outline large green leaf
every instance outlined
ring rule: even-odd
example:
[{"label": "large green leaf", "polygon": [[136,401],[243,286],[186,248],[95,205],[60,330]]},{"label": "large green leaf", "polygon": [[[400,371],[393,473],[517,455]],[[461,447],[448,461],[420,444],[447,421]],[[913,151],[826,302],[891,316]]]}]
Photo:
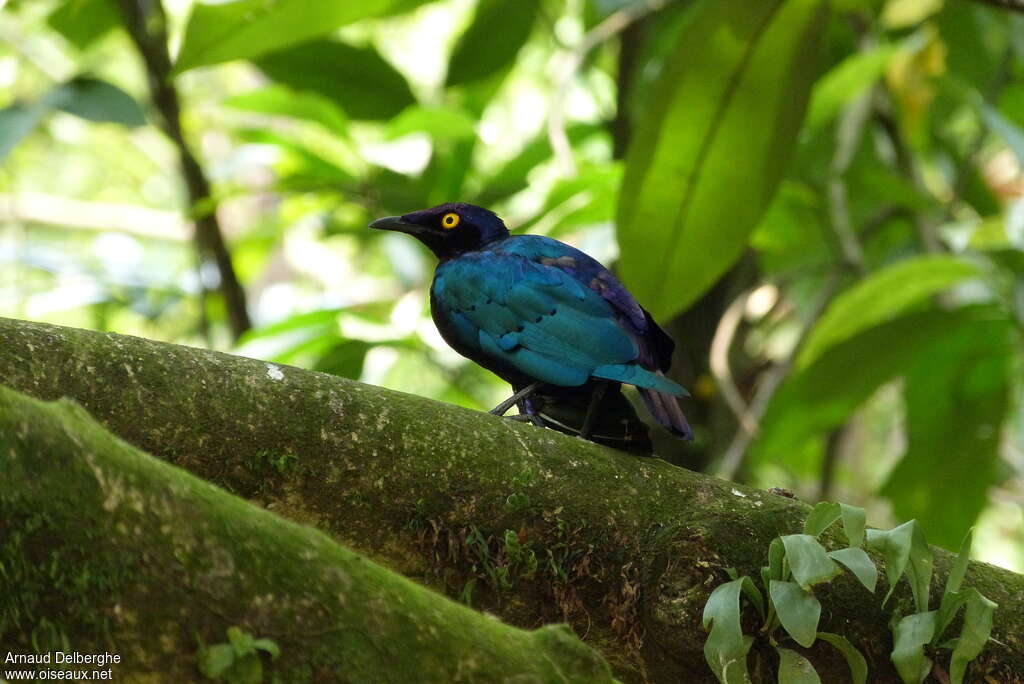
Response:
[{"label": "large green leaf", "polygon": [[251,58],[330,33],[339,27],[366,18],[380,16],[415,5],[407,0],[361,0],[357,2],[339,2],[320,0],[237,0],[233,2],[195,3],[189,17],[175,67],[175,74],[197,67],[238,59]]},{"label": "large green leaf", "polygon": [[948,549],[955,548],[986,505],[988,489],[998,481],[1000,438],[1003,423],[1009,407],[1011,370],[1019,342],[1011,322],[1003,318],[994,318],[949,330],[931,346],[919,354],[906,378],[904,389],[908,443],[906,453],[893,470],[881,492],[891,500],[897,517],[918,519],[934,542]]},{"label": "large green leaf", "polygon": [[354,119],[384,119],[393,117],[415,101],[404,77],[372,48],[359,48],[334,40],[314,40],[294,47],[266,54],[254,60],[256,65],[275,82],[286,85],[298,91],[309,91],[325,97],[338,104],[347,115]]},{"label": "large green leaf", "polygon": [[500,71],[513,63],[519,51],[526,41],[533,27],[539,4],[538,0],[479,0],[473,21],[459,39],[449,61],[447,76],[447,86],[456,86],[482,80]]},{"label": "large green leaf", "polygon": [[755,3],[744,0],[706,0],[695,7],[679,38],[678,47],[664,68],[644,118],[637,122],[620,195],[618,225],[623,279],[656,317],[669,318],[695,300],[737,259],[775,191],[793,149],[817,66],[816,58],[826,16],[825,3],[818,0],[767,0]]},{"label": "large green leaf", "polygon": [[864,550],[858,547],[849,547],[829,552],[829,557],[837,561],[849,569],[868,590],[873,593],[876,587],[878,572],[876,567]]},{"label": "large green leaf", "polygon": [[836,298],[814,328],[798,359],[798,367],[807,367],[827,349],[867,329],[893,318],[911,306],[967,278],[978,275],[978,269],[969,263],[951,256],[920,256],[903,261],[874,273]]}]

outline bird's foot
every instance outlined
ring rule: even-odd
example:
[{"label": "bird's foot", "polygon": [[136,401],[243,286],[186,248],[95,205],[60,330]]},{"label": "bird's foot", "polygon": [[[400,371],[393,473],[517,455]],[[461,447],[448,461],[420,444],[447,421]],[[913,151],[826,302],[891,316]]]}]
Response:
[{"label": "bird's foot", "polygon": [[539,381],[531,384],[517,391],[510,397],[502,402],[489,412],[494,415],[503,416],[512,406],[527,398],[545,383]]}]

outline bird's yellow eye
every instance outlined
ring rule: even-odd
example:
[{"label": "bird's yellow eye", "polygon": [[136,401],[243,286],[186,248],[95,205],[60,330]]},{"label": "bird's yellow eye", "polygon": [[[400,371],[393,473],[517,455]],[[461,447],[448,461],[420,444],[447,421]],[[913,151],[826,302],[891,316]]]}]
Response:
[{"label": "bird's yellow eye", "polygon": [[460,216],[453,212],[443,215],[441,222],[442,227],[448,230],[453,229],[459,225],[460,221]]}]

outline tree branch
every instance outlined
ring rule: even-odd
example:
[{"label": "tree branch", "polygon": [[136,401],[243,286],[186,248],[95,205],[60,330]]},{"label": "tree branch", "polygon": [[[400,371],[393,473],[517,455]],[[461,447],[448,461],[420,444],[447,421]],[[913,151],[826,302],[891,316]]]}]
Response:
[{"label": "tree branch", "polygon": [[176,147],[190,202],[190,211],[195,223],[195,237],[201,264],[214,263],[219,277],[218,287],[223,296],[231,330],[235,340],[251,327],[245,293],[234,269],[212,201],[212,193],[207,178],[182,134],[179,97],[171,76],[171,64],[167,46],[166,17],[160,0],[118,0],[126,29],[144,61],[153,102],[160,116],[160,126]]},{"label": "tree branch", "polygon": [[6,653],[39,654],[70,649],[86,653],[116,652],[122,662],[110,665],[110,680],[198,681],[197,649],[227,641],[226,630],[235,626],[257,638],[272,638],[281,652],[272,664],[265,658],[274,681],[498,681],[516,677],[526,681],[613,682],[607,664],[563,626],[550,626],[526,633],[447,600],[332,542],[314,529],[285,521],[116,440],[74,402],[44,403],[0,386],[0,469],[18,485],[0,490],[0,641]]},{"label": "tree branch", "polygon": [[[799,531],[809,507],[799,502],[677,468],[657,459],[638,458],[543,429],[314,372],[197,349],[108,334],[0,319],[0,376],[5,384],[40,398],[73,397],[116,434],[135,445],[291,519],[315,525],[343,543],[409,576],[523,627],[565,619],[607,658],[623,681],[714,681],[703,660],[702,610],[711,590],[726,579],[725,567],[756,576],[775,535]],[[873,682],[898,682],[887,656],[892,648],[887,615],[879,606],[885,587],[873,596],[847,577],[815,591],[823,605],[821,630],[843,633],[868,656]],[[971,669],[975,679],[1023,671],[1024,576],[973,562],[966,582],[999,603],[992,642]],[[828,679],[846,678],[846,663],[830,646],[815,647],[805,653]],[[937,551],[935,588],[941,587],[950,564],[950,553]],[[753,652],[772,659],[772,646],[758,641]],[[904,587],[896,590],[897,601],[908,598]]]}]

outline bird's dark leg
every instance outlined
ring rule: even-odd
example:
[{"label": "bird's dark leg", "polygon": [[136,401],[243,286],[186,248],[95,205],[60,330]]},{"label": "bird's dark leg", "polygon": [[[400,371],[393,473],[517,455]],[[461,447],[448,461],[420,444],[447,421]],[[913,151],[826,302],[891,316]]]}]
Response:
[{"label": "bird's dark leg", "polygon": [[586,416],[582,427],[580,431],[579,436],[584,439],[589,439],[598,410],[601,403],[608,388],[608,382],[599,382],[595,388],[591,397]]},{"label": "bird's dark leg", "polygon": [[502,416],[514,405],[518,403],[519,401],[528,397],[546,383],[537,381],[519,390],[509,398],[502,402],[489,412],[492,414]]}]

